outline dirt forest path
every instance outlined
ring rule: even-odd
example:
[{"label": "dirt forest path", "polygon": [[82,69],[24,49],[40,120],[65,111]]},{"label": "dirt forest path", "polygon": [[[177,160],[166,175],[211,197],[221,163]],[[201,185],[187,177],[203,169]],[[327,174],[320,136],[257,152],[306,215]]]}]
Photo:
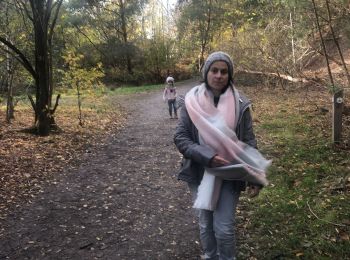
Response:
[{"label": "dirt forest path", "polygon": [[[0,259],[197,259],[200,254],[197,226],[191,213],[190,197],[184,183],[177,181],[175,173],[179,165],[180,157],[173,143],[173,136],[176,120],[170,120],[165,105],[161,100],[162,93],[153,92],[136,96],[127,96],[117,102],[128,108],[127,126],[110,137],[104,145],[85,154],[77,170],[65,172],[29,204],[11,213],[3,224],[6,232],[0,240]],[[179,94],[185,94],[187,90],[198,82],[190,82],[177,87]]]}]

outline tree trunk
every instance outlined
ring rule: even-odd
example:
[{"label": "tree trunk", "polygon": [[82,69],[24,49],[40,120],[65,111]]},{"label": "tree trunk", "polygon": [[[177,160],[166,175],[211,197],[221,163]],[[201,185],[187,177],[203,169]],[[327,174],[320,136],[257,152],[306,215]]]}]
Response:
[{"label": "tree trunk", "polygon": [[[342,120],[343,98],[343,92],[341,89],[340,91],[336,89],[333,78],[330,66],[326,49],[321,30],[319,22],[318,15],[315,3],[315,0],[312,0],[313,5],[317,24],[317,28],[318,28],[322,44],[322,45],[327,63],[327,67],[329,76],[331,83],[334,96],[333,97],[333,108],[332,129],[332,141],[335,143],[339,143],[341,139],[342,125]],[[327,7],[329,12],[329,10],[328,1],[326,1]],[[330,18],[330,12],[329,14],[328,12],[329,16]],[[330,20],[329,23],[331,22]]]},{"label": "tree trunk", "polygon": [[124,2],[123,0],[119,0],[120,12],[121,19],[122,25],[122,34],[124,43],[126,50],[126,52],[125,56],[127,65],[127,70],[129,74],[133,74],[133,69],[131,61],[129,46],[127,29],[126,25],[125,10]]},{"label": "tree trunk", "polygon": [[212,9],[212,0],[208,0],[210,1],[206,2],[208,8],[207,13],[207,19],[205,22],[205,26],[201,41],[201,48],[199,58],[199,62],[198,67],[199,71],[201,70],[204,63],[204,55],[209,39],[209,34],[210,34],[212,19],[211,21]]},{"label": "tree trunk", "polygon": [[[5,81],[7,93],[7,102],[6,115],[6,119],[7,123],[9,123],[12,121],[10,120],[14,118],[14,112],[13,93],[12,82],[13,76],[13,72],[11,64],[11,58],[9,52],[9,48],[7,45],[6,47],[5,47],[7,51],[6,54],[6,71],[7,75],[5,77]],[[6,14],[6,40],[10,41],[9,40],[9,36],[10,34],[9,29],[8,4],[7,2],[5,6]]]},{"label": "tree trunk", "polygon": [[83,126],[82,110],[81,107],[82,102],[81,101],[80,85],[79,79],[76,83],[77,92],[78,102],[79,115],[78,117],[79,121],[79,125],[82,126]]},{"label": "tree trunk", "polygon": [[[50,69],[52,62],[50,59],[51,51],[51,41],[58,14],[63,0],[28,0],[24,1],[15,1],[26,11],[22,13],[27,15],[33,24],[35,51],[34,55],[35,59],[35,67],[31,63],[21,50],[5,38],[0,35],[0,42],[9,48],[13,54],[13,58],[20,62],[23,66],[31,75],[35,81],[36,91],[36,98],[35,102],[30,96],[30,98],[35,114],[35,124],[38,134],[43,135],[48,135],[50,131],[51,126],[54,122],[53,114],[58,104],[58,98],[57,98],[54,110],[50,109],[51,103],[53,85],[50,81],[50,75],[52,72],[52,68]],[[29,14],[28,3],[29,2],[31,10]],[[50,18],[54,9],[53,19]]]},{"label": "tree trunk", "polygon": [[8,91],[7,100],[6,119],[7,123],[10,123],[12,118],[13,120],[14,118],[14,108],[13,91],[12,81],[13,79],[13,75],[10,70],[9,72],[8,70],[7,87]]},{"label": "tree trunk", "polygon": [[348,88],[350,85],[350,75],[345,62],[343,54],[338,41],[335,34],[332,24],[332,19],[329,4],[329,0],[326,0],[326,3],[328,15],[328,21],[329,25],[332,35],[334,42],[335,43],[340,57],[342,62],[342,65],[346,75],[348,83]]},{"label": "tree trunk", "polygon": [[37,76],[36,83],[37,90],[36,101],[36,108],[37,116],[38,120],[37,125],[38,134],[44,136],[49,134],[50,130],[50,113],[49,106],[50,102],[49,83],[49,69],[48,46],[48,18],[46,13],[45,15],[45,1],[41,0],[32,1],[33,9],[33,19],[35,39],[35,64]]},{"label": "tree trunk", "polygon": [[320,37],[322,46],[325,56],[326,61],[327,63],[327,67],[328,73],[331,83],[333,89],[334,91],[335,85],[334,87],[334,82],[332,74],[330,67],[329,58],[328,60],[327,50],[324,41],[321,29],[319,22],[319,18],[315,2],[316,1],[312,0],[314,10],[316,21],[316,23]]},{"label": "tree trunk", "polygon": [[292,53],[293,61],[294,71],[295,69],[296,62],[295,53],[294,38],[294,27],[293,23],[292,12],[290,12],[290,19],[291,35],[291,41]]}]

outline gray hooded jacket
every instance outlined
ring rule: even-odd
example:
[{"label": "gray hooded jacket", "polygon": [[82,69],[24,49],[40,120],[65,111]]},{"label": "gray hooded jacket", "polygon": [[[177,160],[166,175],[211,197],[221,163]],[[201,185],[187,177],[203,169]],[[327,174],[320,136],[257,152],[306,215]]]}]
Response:
[{"label": "gray hooded jacket", "polygon": [[[204,144],[200,144],[199,141],[198,131],[191,120],[185,106],[181,108],[179,123],[177,125],[174,137],[174,142],[181,154],[183,154],[183,159],[181,164],[181,168],[178,173],[178,179],[191,183],[200,184],[202,178],[204,173],[204,167],[209,167],[211,159],[216,155],[216,152],[210,147]],[[238,94],[239,106],[238,120],[236,130],[235,129],[237,137],[243,142],[257,149],[257,144],[253,130],[250,109],[251,102],[243,95],[241,95],[234,87],[234,91]],[[237,189],[244,190],[245,186],[246,186],[244,182],[240,181],[233,181],[234,185],[237,185]]]}]

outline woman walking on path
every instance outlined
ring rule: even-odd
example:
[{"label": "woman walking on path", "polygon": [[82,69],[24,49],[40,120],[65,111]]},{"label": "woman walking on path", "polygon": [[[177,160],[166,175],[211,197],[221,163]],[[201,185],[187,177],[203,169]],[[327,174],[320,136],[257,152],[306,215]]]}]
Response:
[{"label": "woman walking on path", "polygon": [[168,103],[169,114],[171,119],[173,118],[173,111],[174,113],[174,118],[177,119],[176,96],[177,98],[176,88],[174,85],[174,78],[169,76],[166,80],[167,85],[166,86],[163,93],[163,100]]},{"label": "woman walking on path", "polygon": [[[223,52],[213,52],[206,60],[202,70],[204,83],[191,89],[185,97],[185,106],[181,109],[181,113],[174,137],[175,144],[184,157],[178,178],[187,182],[192,193],[199,222],[201,243],[205,259],[234,260],[236,255],[235,238],[235,213],[240,194],[246,187],[246,182],[242,180],[222,180],[209,173],[210,169],[221,169],[216,167],[225,166],[239,162],[249,166],[254,158],[247,163],[243,162],[249,157],[253,157],[244,150],[247,146],[256,148],[257,144],[252,126],[252,120],[249,108],[251,103],[246,97],[242,95],[234,88],[232,79],[233,73],[233,64],[229,55]],[[266,184],[265,172],[268,162],[263,158],[262,170],[254,168],[256,172],[247,167],[247,171],[263,180],[258,184],[248,184],[248,191],[251,197],[258,195],[262,186]]]}]

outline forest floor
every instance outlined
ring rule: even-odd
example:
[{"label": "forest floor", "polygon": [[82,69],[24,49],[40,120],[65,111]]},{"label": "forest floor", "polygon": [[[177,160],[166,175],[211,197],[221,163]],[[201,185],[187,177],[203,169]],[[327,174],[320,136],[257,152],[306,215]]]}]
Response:
[{"label": "forest floor", "polygon": [[[194,223],[187,186],[176,180],[176,174],[181,158],[173,143],[173,136],[176,120],[169,118],[166,107],[162,100],[162,90],[156,93],[145,93],[132,96],[115,96],[109,101],[122,111],[112,120],[106,119],[110,125],[113,121],[121,123],[109,126],[107,136],[99,131],[67,133],[67,131],[48,137],[34,137],[23,133],[10,131],[2,133],[2,143],[6,144],[8,154],[2,153],[2,191],[12,194],[1,200],[2,214],[0,236],[0,259],[197,259],[200,253],[197,235],[197,227]],[[98,125],[104,119],[101,112],[93,121]],[[186,86],[178,90],[185,90]],[[57,118],[58,123],[63,120]]]},{"label": "forest floor", "polygon": [[[80,128],[71,116],[77,112],[58,108],[56,120],[62,131],[47,137],[36,137],[21,131],[30,120],[30,109],[18,112],[16,119],[10,126],[1,125],[0,131],[0,259],[198,259],[201,253],[198,237],[198,229],[191,205],[191,197],[185,184],[177,180],[176,175],[181,158],[173,143],[173,135],[177,120],[169,119],[166,106],[161,100],[162,90],[134,95],[111,95],[99,105],[86,101],[91,106],[84,109],[84,127]],[[262,149],[268,157],[275,160],[281,156],[275,135],[268,136],[266,127],[261,127],[264,113],[273,116],[276,111],[286,113],[290,104],[301,113],[310,113],[311,117],[321,121],[321,131],[329,131],[330,111],[328,95],[317,90],[310,92],[284,91],[281,96],[273,89],[249,87],[243,91],[253,99],[258,140]],[[269,187],[260,202],[249,199],[243,193],[237,216],[239,259],[272,259],[258,252],[266,251],[267,243],[259,245],[258,240],[267,234],[251,221],[259,204],[267,203]],[[302,247],[293,251],[282,246],[274,253],[275,259],[285,259],[286,252],[293,257],[303,257]],[[177,86],[180,95],[198,82],[186,82]],[[348,228],[337,228],[343,235],[339,243],[349,243]],[[350,136],[349,122],[348,118],[345,124],[345,136]],[[348,142],[344,143],[339,149],[348,150]],[[272,181],[272,191],[278,181]],[[295,188],[303,187],[295,181]],[[344,167],[349,167],[350,162],[346,161]],[[275,171],[281,170],[280,166],[275,166]],[[268,228],[271,235],[276,230]],[[345,196],[350,193],[346,187]],[[263,235],[253,230],[263,231]],[[329,133],[323,136],[329,139]]]}]

